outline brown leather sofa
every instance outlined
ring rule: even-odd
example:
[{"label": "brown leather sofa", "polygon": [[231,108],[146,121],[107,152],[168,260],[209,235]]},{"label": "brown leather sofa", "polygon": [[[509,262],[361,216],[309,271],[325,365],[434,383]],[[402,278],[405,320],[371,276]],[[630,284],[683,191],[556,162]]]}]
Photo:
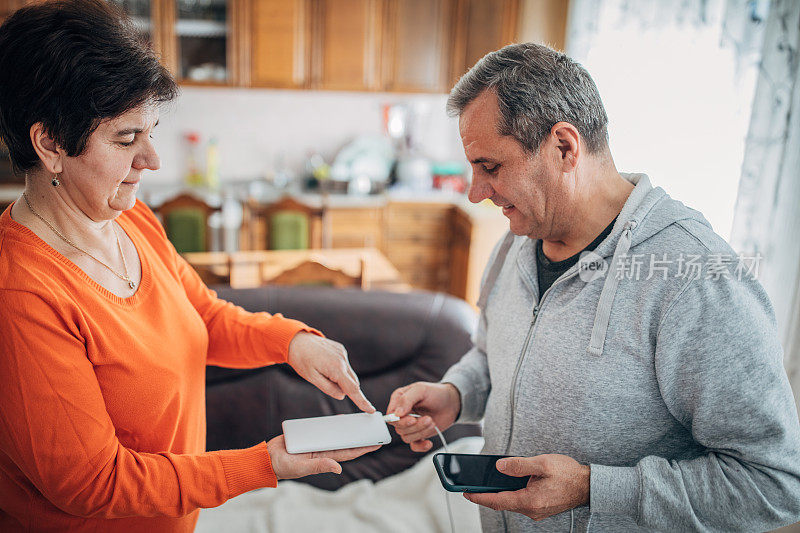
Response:
[{"label": "brown leather sofa", "polygon": [[[464,301],[442,294],[424,292],[396,293],[344,289],[285,287],[272,286],[252,289],[217,288],[218,295],[250,311],[278,312],[311,325],[347,348],[351,364],[361,380],[362,390],[378,410],[385,411],[390,395],[397,387],[417,381],[435,381],[471,347],[470,337],[477,315]],[[324,394],[295,374],[288,365],[276,365],[254,370],[236,370],[213,367],[207,368],[207,448],[211,450],[248,447],[281,434],[281,422],[286,419],[355,412],[357,408],[348,400],[338,401]],[[407,469],[423,456],[413,452],[390,430],[393,441],[375,452],[343,464],[342,475],[325,474],[307,477],[302,480],[320,488],[334,490],[347,483],[364,478],[378,480]],[[481,434],[479,426],[453,426],[445,434],[448,442],[464,436]],[[436,437],[433,445],[441,446]]]}]

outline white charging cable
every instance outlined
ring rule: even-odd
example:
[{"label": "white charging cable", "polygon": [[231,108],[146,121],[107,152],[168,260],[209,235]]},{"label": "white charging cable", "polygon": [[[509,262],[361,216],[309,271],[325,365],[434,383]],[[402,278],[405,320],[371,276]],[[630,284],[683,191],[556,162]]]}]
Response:
[{"label": "white charging cable", "polygon": [[[455,528],[453,515],[449,499],[449,493],[445,491],[445,498],[451,530],[451,533],[455,533]],[[448,445],[440,429],[434,423],[434,428],[440,439],[443,445],[445,452],[449,453]],[[391,413],[384,416],[383,418],[385,422],[396,422],[401,419],[395,414]],[[420,418],[422,415],[411,413],[407,416],[411,416],[415,418]]]}]

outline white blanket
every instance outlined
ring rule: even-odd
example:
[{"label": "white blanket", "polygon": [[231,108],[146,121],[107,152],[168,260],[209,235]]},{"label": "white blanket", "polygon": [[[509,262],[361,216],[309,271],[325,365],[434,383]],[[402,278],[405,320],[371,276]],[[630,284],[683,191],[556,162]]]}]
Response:
[{"label": "white blanket", "polygon": [[[449,493],[442,488],[432,462],[432,451],[410,469],[375,483],[368,480],[353,482],[334,492],[321,490],[299,482],[281,481],[277,489],[263,489],[244,494],[216,508],[201,510],[196,533],[230,532],[235,533],[346,533],[362,532],[413,533],[451,533],[445,498],[449,499],[455,523],[455,531],[459,533],[481,532],[477,507],[456,493]],[[478,453],[484,444],[481,437],[467,437],[452,443],[448,448],[455,453]]]}]

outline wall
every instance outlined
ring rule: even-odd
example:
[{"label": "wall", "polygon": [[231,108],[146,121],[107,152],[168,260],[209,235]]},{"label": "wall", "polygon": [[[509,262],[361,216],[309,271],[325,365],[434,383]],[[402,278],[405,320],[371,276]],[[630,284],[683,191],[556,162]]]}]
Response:
[{"label": "wall", "polygon": [[428,156],[436,160],[455,159],[464,161],[456,120],[445,115],[446,94],[420,95],[253,89],[183,87],[181,96],[162,110],[159,126],[154,130],[154,141],[162,162],[161,169],[148,177],[151,184],[178,183],[186,167],[186,152],[182,133],[192,130],[200,133],[205,143],[211,135],[218,138],[221,162],[220,173],[222,181],[253,179],[263,176],[281,153],[288,167],[299,172],[309,152],[317,151],[330,163],[340,148],[358,135],[383,135],[383,108],[385,104],[408,103],[419,113],[417,128],[420,149]]}]

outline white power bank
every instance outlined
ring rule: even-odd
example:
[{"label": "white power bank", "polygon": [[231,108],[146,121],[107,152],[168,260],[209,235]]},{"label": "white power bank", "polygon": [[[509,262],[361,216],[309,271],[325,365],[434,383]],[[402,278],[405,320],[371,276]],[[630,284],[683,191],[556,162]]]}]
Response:
[{"label": "white power bank", "polygon": [[371,414],[365,413],[348,414],[298,419],[286,420],[282,424],[287,452],[293,454],[335,450],[387,444],[392,440],[381,412],[376,412]]}]

